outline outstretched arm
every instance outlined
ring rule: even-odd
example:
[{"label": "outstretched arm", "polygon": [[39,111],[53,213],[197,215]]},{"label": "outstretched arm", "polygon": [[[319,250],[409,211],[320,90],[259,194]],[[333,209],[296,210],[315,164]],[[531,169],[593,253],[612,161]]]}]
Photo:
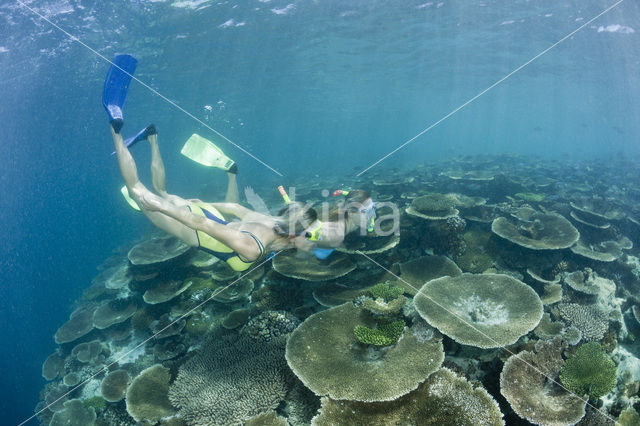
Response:
[{"label": "outstretched arm", "polygon": [[142,208],[151,211],[158,211],[176,220],[190,228],[199,231],[205,232],[226,245],[235,251],[245,259],[257,259],[260,255],[260,250],[253,239],[245,233],[239,231],[226,226],[202,216],[194,214],[187,208],[183,206],[177,206],[169,201],[149,192],[139,199]]},{"label": "outstretched arm", "polygon": [[253,211],[237,203],[224,202],[226,203],[207,203],[219,211],[224,215],[232,215],[242,220],[248,213],[252,213]]}]

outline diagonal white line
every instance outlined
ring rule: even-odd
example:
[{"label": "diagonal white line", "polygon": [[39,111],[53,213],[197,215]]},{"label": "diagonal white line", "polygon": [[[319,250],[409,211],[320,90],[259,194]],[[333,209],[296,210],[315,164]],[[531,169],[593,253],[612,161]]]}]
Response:
[{"label": "diagonal white line", "polygon": [[115,360],[101,368],[93,374],[72,388],[67,392],[43,408],[36,412],[30,417],[20,423],[18,426],[22,426],[50,407],[58,402],[85,384],[98,375],[104,372],[107,372],[109,368],[139,348],[176,323],[185,318],[194,311],[210,301],[216,296],[261,266],[281,253],[284,250],[281,250],[276,253],[268,257],[260,263],[256,265],[248,271],[224,287],[216,291],[208,298],[198,304],[163,328],[122,355]]},{"label": "diagonal white line", "polygon": [[358,177],[377,165],[438,125],[465,107],[521,70],[575,34],[600,17],[613,9],[625,0],[620,0],[597,15],[586,22],[582,25],[559,40],[500,79],[465,102],[447,114],[443,117],[426,128],[413,137],[406,141],[390,152],[357,174]]},{"label": "diagonal white line", "polygon": [[488,339],[507,352],[512,356],[517,357],[519,361],[524,363],[543,376],[569,393],[599,412],[604,416],[614,422],[616,421],[606,413],[602,411],[593,405],[586,399],[569,390],[556,380],[528,362],[524,360],[515,353],[503,345],[501,345],[494,339],[454,312],[448,309],[423,292],[412,285],[402,278],[383,266],[361,251],[355,251],[397,279],[401,281],[417,292],[416,294],[420,294],[445,311],[452,315],[479,334]]},{"label": "diagonal white line", "polygon": [[138,78],[130,74],[103,55],[47,18],[20,0],[15,1],[48,23],[74,41],[78,43],[93,53],[100,58],[114,66],[153,93],[186,115],[191,118],[243,152],[279,176],[283,176],[280,172],[273,168],[257,157],[216,130],[180,106],[175,102],[162,94]]}]

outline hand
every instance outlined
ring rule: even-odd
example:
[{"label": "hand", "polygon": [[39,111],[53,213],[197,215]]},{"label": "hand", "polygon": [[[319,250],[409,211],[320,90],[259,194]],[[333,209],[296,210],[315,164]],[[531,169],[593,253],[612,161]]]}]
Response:
[{"label": "hand", "polygon": [[154,194],[146,194],[139,197],[138,203],[142,209],[149,211],[160,211],[162,208],[162,199]]}]

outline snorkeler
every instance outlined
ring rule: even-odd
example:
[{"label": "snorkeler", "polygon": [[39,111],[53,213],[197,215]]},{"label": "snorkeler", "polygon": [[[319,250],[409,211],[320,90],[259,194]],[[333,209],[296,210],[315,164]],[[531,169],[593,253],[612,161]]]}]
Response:
[{"label": "snorkeler", "polygon": [[[292,202],[275,217],[255,212],[237,204],[237,186],[235,178],[237,167],[230,163],[226,169],[229,180],[226,203],[204,203],[199,200],[189,200],[167,193],[165,183],[165,168],[159,150],[155,126],[151,125],[138,134],[134,139],[147,139],[151,147],[151,171],[153,192],[144,186],[139,179],[135,162],[120,132],[123,125],[122,109],[130,81],[137,62],[131,55],[117,55],[108,73],[103,94],[103,103],[109,115],[112,136],[119,167],[129,195],[140,209],[157,227],[178,238],[188,245],[199,248],[225,261],[236,271],[244,271],[271,252],[296,247],[305,249],[305,235],[312,230],[318,214],[311,208]],[[223,215],[236,217],[238,221],[228,222]]]}]

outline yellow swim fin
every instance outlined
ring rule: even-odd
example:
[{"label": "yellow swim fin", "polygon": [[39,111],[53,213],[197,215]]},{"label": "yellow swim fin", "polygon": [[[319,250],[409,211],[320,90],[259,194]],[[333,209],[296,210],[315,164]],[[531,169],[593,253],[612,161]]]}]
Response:
[{"label": "yellow swim fin", "polygon": [[142,211],[141,210],[137,204],[130,196],[127,189],[126,185],[122,187],[120,191],[127,202],[132,208],[138,211]]},{"label": "yellow swim fin", "polygon": [[188,158],[196,162],[206,166],[219,168],[228,172],[233,167],[234,161],[227,157],[220,148],[219,148],[212,142],[194,133],[186,142],[181,151],[182,154]]}]

